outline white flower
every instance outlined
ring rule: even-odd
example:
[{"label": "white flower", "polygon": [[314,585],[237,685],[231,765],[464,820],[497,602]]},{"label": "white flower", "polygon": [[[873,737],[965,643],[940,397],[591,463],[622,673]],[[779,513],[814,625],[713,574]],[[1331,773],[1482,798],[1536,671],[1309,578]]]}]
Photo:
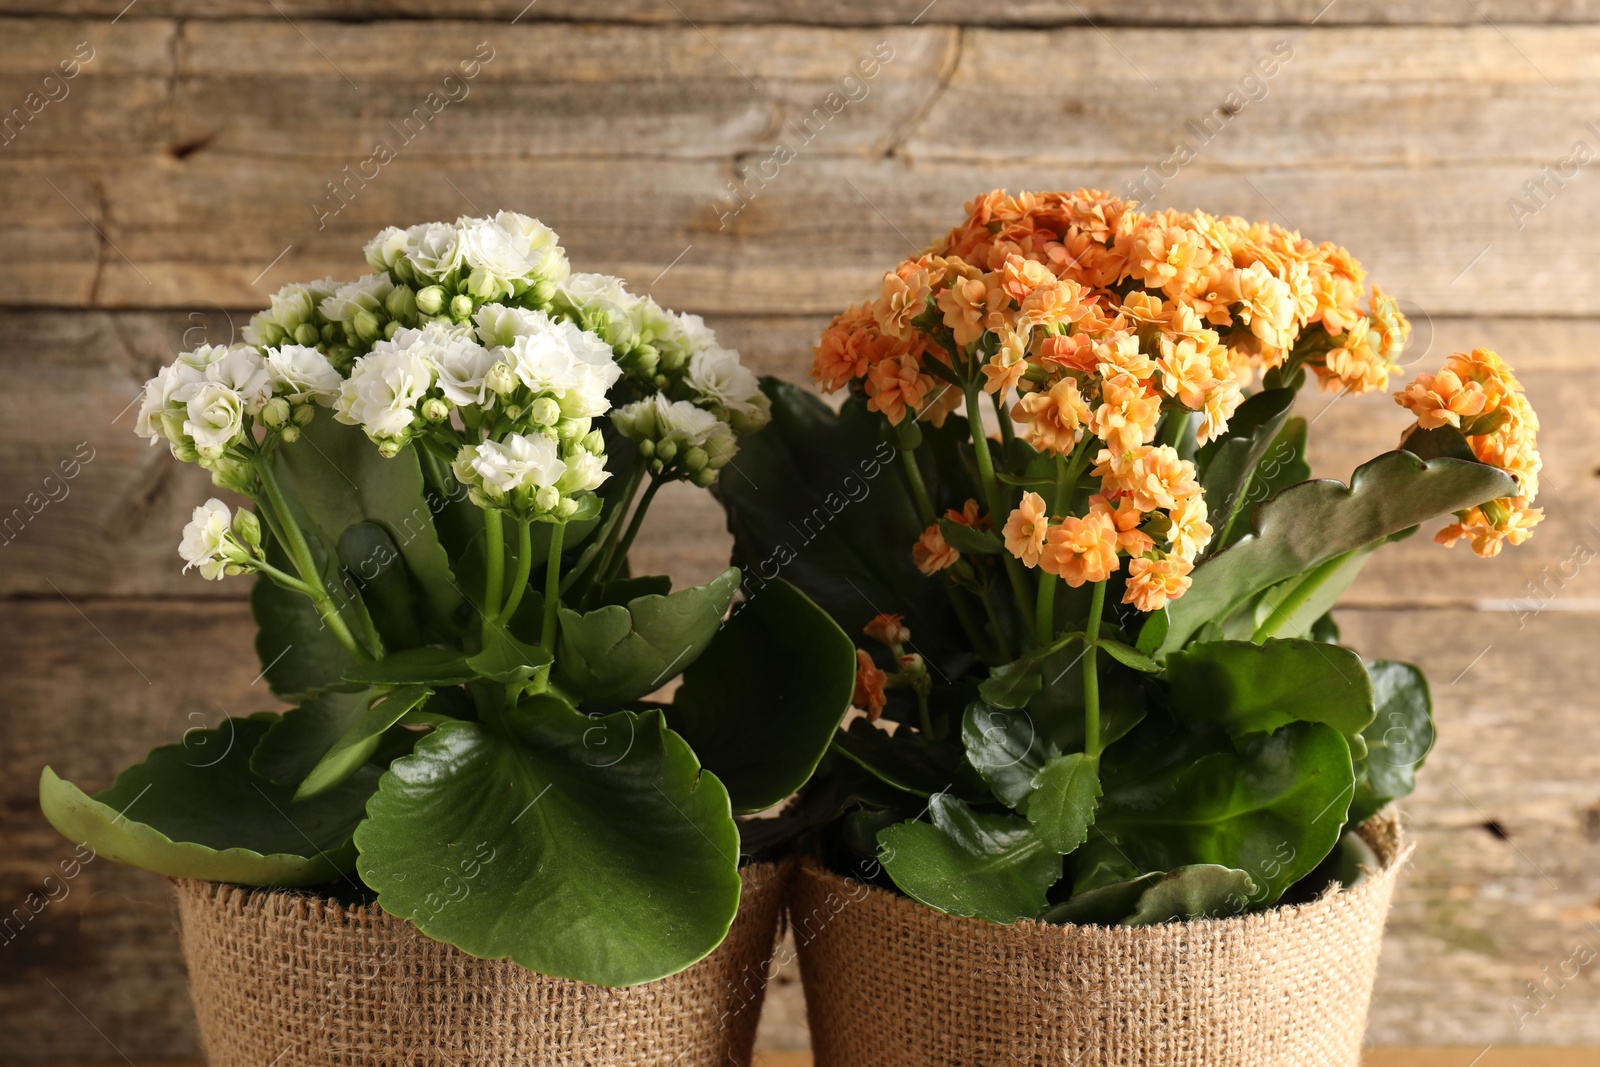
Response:
[{"label": "white flower", "polygon": [[620,279],[605,274],[573,273],[557,289],[557,299],[582,321],[585,328],[594,331],[610,345],[625,350],[632,347],[641,340],[653,301],[628,292]]},{"label": "white flower", "polygon": [[605,468],[605,457],[582,450],[578,450],[564,459],[567,469],[555,485],[562,493],[571,494],[598,489],[611,475]]},{"label": "white flower", "polygon": [[[563,415],[569,418],[586,418],[602,414],[611,407],[606,393],[622,374],[611,347],[597,337],[568,322],[558,322],[541,313],[533,312],[517,322],[519,326],[532,326],[530,332],[522,332],[512,340],[507,350],[508,361],[520,381],[534,393],[553,393]],[[503,316],[495,324],[496,331],[511,320]]]},{"label": "white flower", "polygon": [[741,363],[737,351],[719,347],[714,343],[695,352],[691,357],[685,380],[688,385],[728,418],[738,432],[751,433],[765,426],[770,420],[770,399],[761,391],[758,377]]},{"label": "white flower", "polygon": [[510,347],[518,337],[534,336],[554,330],[554,322],[544,311],[529,310],[492,303],[481,305],[473,315],[473,320],[477,325],[477,336],[484,345],[492,347]]},{"label": "white flower", "polygon": [[493,395],[486,385],[486,378],[492,368],[501,361],[499,357],[479,344],[466,331],[441,339],[434,346],[432,357],[438,373],[438,383],[445,397],[457,406],[476,405],[487,407],[492,406]]},{"label": "white flower", "polygon": [[185,405],[186,418],[182,424],[182,432],[193,440],[195,447],[203,457],[215,458],[242,437],[245,402],[236,391],[218,382],[206,381],[197,386]]},{"label": "white flower", "polygon": [[392,271],[405,257],[406,251],[410,245],[410,237],[408,231],[391,226],[381,231],[367,243],[364,249],[365,258],[375,271],[385,272]]},{"label": "white flower", "polygon": [[671,401],[664,394],[658,393],[612,412],[613,423],[619,431],[634,441],[648,439],[657,442],[669,440],[684,446],[700,445],[712,434],[720,423],[716,416],[686,401]]},{"label": "white flower", "polygon": [[184,528],[178,554],[186,561],[185,573],[192,567],[199,567],[202,577],[209,580],[221,580],[228,566],[235,561],[229,558],[229,538],[232,522],[231,510],[220,499],[212,498],[193,510],[191,521]]},{"label": "white flower", "polygon": [[616,363],[613,349],[601,339],[571,323],[563,322],[558,325],[558,332],[573,358],[573,385],[559,400],[564,415],[570,418],[585,418],[601,415],[611,407],[607,393],[621,375],[623,369]]},{"label": "white flower", "polygon": [[526,435],[512,434],[503,442],[486,441],[476,447],[472,456],[466,459],[466,464],[478,483],[495,495],[503,495],[518,489],[539,489],[557,484],[567,470],[567,464],[560,458],[555,440],[542,434]]},{"label": "white flower", "polygon": [[323,354],[315,348],[291,344],[267,351],[265,359],[265,367],[271,378],[272,392],[296,403],[314,401],[323,406],[330,406],[338,395],[343,383],[342,377]]},{"label": "white flower", "polygon": [[507,281],[549,276],[545,267],[561,254],[554,232],[535,219],[509,212],[501,212],[492,219],[463,217],[457,221],[463,258],[469,267]]},{"label": "white flower", "polygon": [[406,233],[407,240],[404,257],[418,273],[437,280],[449,274],[461,264],[462,250],[458,228],[446,223],[434,222],[411,227]]},{"label": "white flower", "polygon": [[382,309],[385,300],[393,288],[393,281],[385,274],[371,274],[339,286],[332,294],[321,301],[319,308],[324,317],[334,322],[349,322],[361,309],[376,313]]},{"label": "white flower", "polygon": [[[421,331],[400,330],[393,341],[379,342],[370,354],[357,360],[348,379],[343,384],[335,408],[337,421],[350,425],[360,425],[373,440],[401,439],[415,419],[415,407],[433,385],[435,370],[431,360],[419,352],[408,350],[407,343],[417,344]],[[424,341],[418,348],[427,347]]]},{"label": "white flower", "polygon": [[257,349],[242,345],[231,348],[219,359],[212,362],[206,367],[205,380],[228,387],[241,398],[246,412],[254,416],[272,395],[271,375]]}]

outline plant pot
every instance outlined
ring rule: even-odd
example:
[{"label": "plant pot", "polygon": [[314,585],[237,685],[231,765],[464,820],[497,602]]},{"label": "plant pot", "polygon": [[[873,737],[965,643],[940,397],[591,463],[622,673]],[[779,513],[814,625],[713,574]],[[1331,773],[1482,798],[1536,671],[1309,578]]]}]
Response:
[{"label": "plant pot", "polygon": [[414,926],[373,906],[351,907],[293,891],[251,889],[194,880],[176,880],[182,943],[201,1035],[210,1067],[449,1067],[619,1065],[692,1067],[749,1063],[780,915],[787,870],[765,863],[745,868],[742,905],[727,938],[708,958],[675,976],[620,990],[536,975],[506,960],[484,961],[422,935]]},{"label": "plant pot", "polygon": [[940,914],[912,900],[805,864],[797,871],[790,898],[790,921],[799,951],[816,1067],[899,1067],[1073,1064],[1092,1067],[1357,1067],[1386,914],[1397,873],[1409,853],[1396,818],[1379,815],[1359,831],[1380,858],[1380,868],[1350,890],[1328,893],[1313,903],[1235,917],[1134,928],[1057,925],[1027,921],[1008,926]]}]

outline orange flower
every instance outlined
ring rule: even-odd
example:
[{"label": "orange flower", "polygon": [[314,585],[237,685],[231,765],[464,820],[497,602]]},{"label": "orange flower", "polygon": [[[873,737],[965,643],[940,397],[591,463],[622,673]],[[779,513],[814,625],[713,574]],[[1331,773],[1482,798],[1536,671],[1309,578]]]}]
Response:
[{"label": "orange flower", "polygon": [[885,275],[879,299],[872,306],[874,317],[882,332],[892,337],[903,338],[914,331],[910,321],[924,313],[931,286],[927,270],[917,270],[908,275],[893,272]]},{"label": "orange flower", "polygon": [[1289,286],[1258,261],[1236,275],[1239,297],[1239,317],[1252,331],[1265,347],[1274,351],[1285,351],[1292,345],[1294,332],[1294,304]]},{"label": "orange flower", "polygon": [[930,575],[955,564],[959,559],[959,553],[946,542],[941,533],[938,524],[934,523],[925,530],[913,547],[912,551],[914,563],[923,574]]},{"label": "orange flower", "polygon": [[865,712],[869,721],[878,721],[886,704],[885,685],[887,681],[887,674],[876,667],[872,658],[866,651],[856,649],[857,669],[852,704]]},{"label": "orange flower", "polygon": [[1104,514],[1092,513],[1081,518],[1069,516],[1050,526],[1046,533],[1046,543],[1040,553],[1039,567],[1047,572],[1059,575],[1072,587],[1076,588],[1088,582],[1102,582],[1119,567],[1116,530],[1110,519]]},{"label": "orange flower", "polygon": [[[1506,542],[1514,546],[1524,543],[1544,517],[1542,508],[1526,508],[1526,498],[1518,497],[1494,501],[1481,507],[1458,513],[1458,522],[1442,529],[1435,536],[1435,542],[1451,548],[1459,538],[1467,537],[1475,554],[1486,559],[1497,556]],[[1501,513],[1491,517],[1492,511]]]},{"label": "orange flower", "polygon": [[992,522],[990,517],[981,515],[980,506],[976,500],[969,498],[960,509],[947,509],[943,517],[958,524],[981,530],[986,530],[992,528]]},{"label": "orange flower", "polygon": [[1361,318],[1351,323],[1350,327],[1340,338],[1340,345],[1330,350],[1324,358],[1324,366],[1314,366],[1323,389],[1344,388],[1351,392],[1360,393],[1386,388],[1390,374],[1398,370],[1379,349],[1380,335],[1372,329],[1372,320]]},{"label": "orange flower", "polygon": [[998,275],[998,288],[1020,305],[1036,290],[1046,287],[1054,288],[1057,281],[1056,276],[1041,264],[1025,258],[1020,255],[1008,255]]},{"label": "orange flower", "polygon": [[904,418],[908,408],[914,410],[920,406],[928,390],[936,384],[932,376],[922,373],[919,361],[908,353],[896,358],[882,360],[869,366],[867,383],[868,409],[883,413],[891,424],[898,425]]},{"label": "orange flower", "polygon": [[1011,512],[1003,531],[1006,549],[1030,568],[1038,566],[1048,527],[1048,516],[1042,497],[1038,494],[1030,491],[1024,493],[1018,507]]},{"label": "orange flower", "polygon": [[985,392],[1001,395],[1016,386],[1029,367],[1025,359],[1027,338],[1007,325],[1000,329],[1000,345],[995,354],[982,368],[986,380],[983,386]]},{"label": "orange flower", "polygon": [[1189,575],[1193,568],[1192,563],[1180,557],[1171,556],[1162,559],[1136,558],[1130,561],[1128,578],[1123,602],[1134,606],[1142,612],[1157,612],[1170,601],[1179,598],[1189,587],[1192,581]]},{"label": "orange flower", "polygon": [[903,614],[880,613],[867,623],[863,630],[864,635],[888,647],[903,645],[910,640],[910,631],[904,624]]},{"label": "orange flower", "polygon": [[1031,326],[1049,326],[1078,321],[1085,314],[1084,288],[1072,279],[1065,279],[1034,289],[1021,301],[1019,319],[1021,323]]},{"label": "orange flower", "polygon": [[846,312],[836,316],[813,350],[814,358],[812,377],[827,391],[834,391],[853,379],[864,376],[882,347],[871,308],[851,306]]},{"label": "orange flower", "polygon": [[1421,373],[1404,391],[1395,394],[1396,402],[1415,413],[1420,427],[1425,430],[1447,425],[1460,428],[1462,416],[1475,416],[1482,413],[1487,403],[1487,397],[1478,382],[1463,382],[1455,372],[1447,367],[1436,374]]},{"label": "orange flower", "polygon": [[1175,507],[1179,500],[1198,494],[1199,488],[1193,463],[1181,459],[1173,448],[1167,445],[1153,446],[1143,445],[1126,453],[1116,454],[1103,449],[1096,458],[1094,474],[1102,479],[1103,490],[1108,497],[1129,494],[1139,511],[1167,510]]},{"label": "orange flower", "polygon": [[1139,556],[1153,548],[1153,540],[1138,528],[1144,516],[1133,504],[1131,500],[1124,500],[1115,505],[1101,494],[1094,494],[1089,501],[1091,513],[1102,514],[1111,522],[1116,535],[1118,548],[1131,556]]},{"label": "orange flower", "polygon": [[964,347],[979,339],[984,331],[984,303],[987,293],[987,288],[981,279],[966,279],[956,281],[938,296],[937,305],[943,313],[944,324],[952,330],[956,344]]},{"label": "orange flower", "polygon": [[1148,391],[1146,384],[1128,374],[1118,374],[1105,380],[1102,386],[1102,403],[1090,416],[1086,423],[1091,432],[1105,442],[1114,453],[1127,452],[1150,441],[1155,435],[1161,415],[1161,397]]},{"label": "orange flower", "polygon": [[1070,378],[1061,378],[1046,391],[1036,391],[1023,395],[1012,408],[1011,417],[1024,426],[1027,438],[1039,450],[1065,454],[1078,442],[1080,429],[1089,418],[1088,408],[1079,391],[1076,381]]},{"label": "orange flower", "polygon": [[1203,494],[1196,493],[1179,500],[1168,512],[1170,527],[1168,538],[1173,555],[1191,562],[1208,546],[1214,531],[1207,521],[1208,509]]}]

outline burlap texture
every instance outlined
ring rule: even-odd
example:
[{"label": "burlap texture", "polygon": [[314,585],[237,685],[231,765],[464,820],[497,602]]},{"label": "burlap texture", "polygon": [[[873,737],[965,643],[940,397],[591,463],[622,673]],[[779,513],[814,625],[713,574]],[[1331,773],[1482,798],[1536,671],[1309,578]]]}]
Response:
[{"label": "burlap texture", "polygon": [[943,915],[906,898],[833,875],[808,862],[797,870],[790,896],[790,922],[797,942],[817,1067],[981,1067],[1051,1065],[1082,1067],[1357,1067],[1387,909],[1398,871],[1409,853],[1396,819],[1380,815],[1360,831],[1380,857],[1382,868],[1350,891],[1326,894],[1314,903],[1225,919],[1174,923],[1142,928],[1069,926],[1024,922],[1010,927]]},{"label": "burlap texture", "polygon": [[414,927],[373,907],[350,908],[302,894],[175,879],[184,952],[208,1067],[617,1067],[724,1067],[749,1063],[779,921],[787,871],[768,864],[745,869],[742,906],[727,939],[709,958],[673,977],[622,990],[535,975],[507,961],[483,961],[421,935]]}]

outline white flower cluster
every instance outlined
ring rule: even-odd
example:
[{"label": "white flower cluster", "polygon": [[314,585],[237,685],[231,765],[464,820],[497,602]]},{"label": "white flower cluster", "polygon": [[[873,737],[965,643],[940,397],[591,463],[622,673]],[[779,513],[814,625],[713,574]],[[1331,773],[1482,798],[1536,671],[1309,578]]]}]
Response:
[{"label": "white flower cluster", "polygon": [[[570,268],[554,232],[535,219],[505,210],[491,218],[462,217],[454,223],[426,223],[405,229],[387,228],[366,245],[366,258],[373,268],[417,289],[419,305],[425,314],[440,314],[456,296],[478,303],[517,299],[542,284],[546,289],[540,304],[548,301],[549,286],[566,278]],[[456,304],[450,308],[456,321],[466,319],[465,304]]]},{"label": "white flower cluster", "polygon": [[212,498],[193,510],[191,521],[184,528],[178,554],[186,561],[184,573],[192,567],[198,567],[203,578],[213,580],[249,571],[262,561],[260,522],[252,512],[242,509],[234,514],[220,499]]},{"label": "white flower cluster", "polygon": [[147,382],[135,432],[151,441],[165,440],[176,458],[210,468],[219,482],[235,489],[240,458],[232,451],[250,437],[255,422],[279,431],[289,440],[313,417],[312,404],[331,405],[341,386],[341,375],[318,349],[298,344],[288,344],[262,351],[243,345],[206,345],[185,353]]}]

